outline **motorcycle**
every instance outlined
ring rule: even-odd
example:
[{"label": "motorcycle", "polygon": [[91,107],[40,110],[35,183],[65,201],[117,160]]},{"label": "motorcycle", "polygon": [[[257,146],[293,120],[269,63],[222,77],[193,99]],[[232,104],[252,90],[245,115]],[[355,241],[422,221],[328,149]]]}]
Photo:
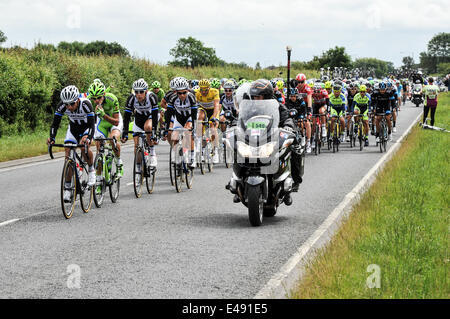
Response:
[{"label": "motorcycle", "polygon": [[420,84],[415,84],[413,88],[412,97],[412,102],[417,106],[415,107],[419,107],[420,104],[423,103],[422,89],[422,85]]},{"label": "motorcycle", "polygon": [[[279,123],[279,103],[275,100],[243,100],[239,106],[239,114],[236,126],[228,129],[226,135],[227,147],[233,150],[233,157],[234,161],[232,177],[226,188],[233,194],[237,194],[240,200],[248,209],[249,222],[253,226],[261,226],[264,217],[271,217],[275,215],[279,206],[284,202],[288,206],[292,204],[290,195],[293,183],[290,170],[291,147],[295,140],[295,133],[278,127]],[[302,171],[304,166],[304,155],[301,162]]]}]

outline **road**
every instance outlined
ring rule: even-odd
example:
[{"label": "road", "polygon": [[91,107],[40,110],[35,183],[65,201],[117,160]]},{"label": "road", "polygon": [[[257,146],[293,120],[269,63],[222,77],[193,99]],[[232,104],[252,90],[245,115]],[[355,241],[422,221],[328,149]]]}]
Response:
[{"label": "road", "polygon": [[[225,188],[231,173],[223,164],[214,167],[214,171],[203,176],[196,170],[193,189],[176,193],[169,180],[168,163],[168,147],[165,142],[157,148],[158,160],[158,174],[154,193],[136,200],[131,183],[133,156],[131,147],[125,149],[122,156],[125,166],[125,174],[122,180],[119,202],[112,204],[108,196],[102,209],[93,209],[87,214],[82,213],[78,203],[73,218],[65,220],[60,209],[59,190],[62,160],[51,160],[34,164],[0,170],[0,298],[252,298],[280,268],[296,250],[307,239],[378,160],[382,156],[371,135],[370,146],[361,152],[344,143],[336,155],[327,150],[318,156],[308,155],[306,159],[304,180],[298,193],[293,194],[294,204],[289,207],[282,205],[274,218],[265,218],[261,227],[250,227],[246,208],[241,204],[233,204],[231,195]],[[391,146],[422,111],[409,103],[402,107]],[[79,267],[79,288],[71,289],[67,278],[74,278],[70,267]],[[20,219],[7,225],[3,222]]]}]

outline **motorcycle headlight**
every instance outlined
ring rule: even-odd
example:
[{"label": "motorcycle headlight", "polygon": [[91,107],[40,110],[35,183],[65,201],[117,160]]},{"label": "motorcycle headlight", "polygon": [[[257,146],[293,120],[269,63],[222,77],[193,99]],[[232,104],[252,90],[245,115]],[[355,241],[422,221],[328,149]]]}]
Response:
[{"label": "motorcycle headlight", "polygon": [[254,147],[239,141],[237,143],[237,149],[240,156],[250,158],[266,158],[270,157],[273,153],[275,149],[276,142],[270,142],[258,147]]}]

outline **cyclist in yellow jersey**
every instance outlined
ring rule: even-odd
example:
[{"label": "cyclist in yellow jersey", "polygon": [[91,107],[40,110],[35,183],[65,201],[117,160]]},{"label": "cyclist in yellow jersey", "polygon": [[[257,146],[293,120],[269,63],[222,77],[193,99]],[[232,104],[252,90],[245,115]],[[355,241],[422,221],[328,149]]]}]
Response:
[{"label": "cyclist in yellow jersey", "polygon": [[[213,145],[215,149],[218,145],[217,130],[219,122],[220,106],[219,102],[220,100],[219,91],[211,87],[210,81],[206,79],[202,79],[199,83],[199,89],[195,93],[196,99],[199,105],[198,120],[203,121],[207,120],[211,121],[211,133]],[[201,123],[199,123],[197,132],[197,136],[202,136],[203,126]],[[218,164],[219,160],[219,156],[218,152],[214,152],[213,162]]]}]

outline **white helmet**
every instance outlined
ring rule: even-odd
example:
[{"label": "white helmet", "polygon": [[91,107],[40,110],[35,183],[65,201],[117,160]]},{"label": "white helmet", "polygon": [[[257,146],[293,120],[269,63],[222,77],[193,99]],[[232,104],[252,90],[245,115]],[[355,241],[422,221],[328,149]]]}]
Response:
[{"label": "white helmet", "polygon": [[71,104],[75,102],[79,99],[80,94],[78,88],[73,85],[72,85],[64,88],[61,92],[60,97],[63,103],[66,104]]},{"label": "white helmet", "polygon": [[174,78],[173,89],[176,90],[185,90],[189,89],[189,84],[187,80],[184,77]]},{"label": "white helmet", "polygon": [[176,90],[176,84],[179,80],[183,79],[187,81],[184,77],[177,77],[173,78],[170,82],[169,85],[172,90]]},{"label": "white helmet", "polygon": [[136,91],[137,90],[148,90],[148,85],[146,81],[142,78],[141,78],[137,80],[133,83],[132,89]]}]

